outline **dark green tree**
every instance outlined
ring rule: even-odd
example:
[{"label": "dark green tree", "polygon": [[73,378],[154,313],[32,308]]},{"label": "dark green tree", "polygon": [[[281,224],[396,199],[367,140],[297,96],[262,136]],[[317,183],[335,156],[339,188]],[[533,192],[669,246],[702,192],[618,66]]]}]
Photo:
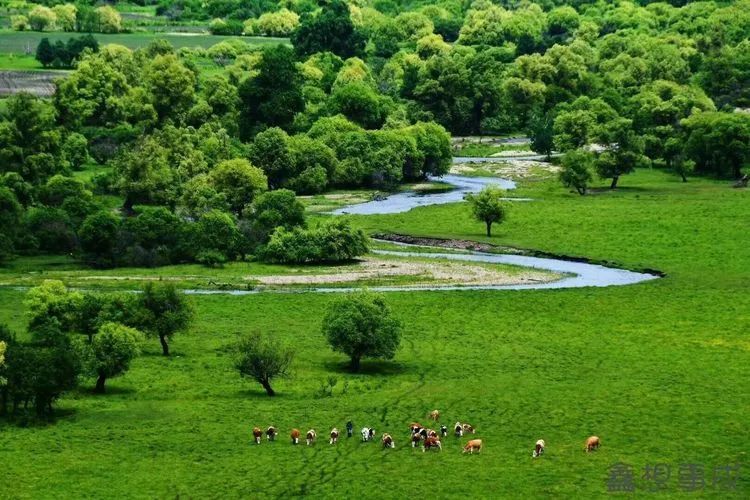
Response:
[{"label": "dark green tree", "polygon": [[234,365],[241,375],[254,380],[261,384],[269,396],[275,396],[275,392],[271,385],[272,379],[288,376],[294,356],[294,351],[289,347],[280,344],[277,340],[264,337],[257,333],[241,338],[235,346],[235,356]]},{"label": "dark green tree", "polygon": [[366,39],[355,27],[351,19],[348,4],[341,0],[333,0],[330,4],[324,5],[319,13],[303,15],[300,25],[292,35],[291,40],[297,54],[301,56],[308,56],[316,53],[329,51],[343,58],[347,58],[360,55],[364,49]]},{"label": "dark green tree", "polygon": [[41,39],[37,47],[35,56],[36,60],[40,62],[45,68],[51,65],[57,56],[56,57],[56,52],[47,37]]},{"label": "dark green tree", "polygon": [[322,323],[322,331],[327,341],[333,350],[348,355],[351,361],[350,366],[353,372],[359,371],[362,357],[392,360],[401,342],[401,323],[392,314],[383,296],[366,292],[349,294],[330,304]]},{"label": "dark green tree", "polygon": [[142,316],[138,320],[140,328],[145,333],[159,338],[164,356],[170,356],[168,340],[176,333],[187,330],[193,317],[193,310],[185,295],[172,284],[163,284],[147,283],[139,299]]},{"label": "dark green tree", "polygon": [[264,49],[261,61],[257,66],[258,73],[256,77],[246,79],[240,86],[238,90],[240,99],[240,135],[243,140],[249,140],[259,131],[267,127],[272,127],[276,126],[287,129],[292,125],[295,115],[304,109],[304,100],[302,92],[302,79],[296,64],[293,50],[287,46],[280,45]]}]

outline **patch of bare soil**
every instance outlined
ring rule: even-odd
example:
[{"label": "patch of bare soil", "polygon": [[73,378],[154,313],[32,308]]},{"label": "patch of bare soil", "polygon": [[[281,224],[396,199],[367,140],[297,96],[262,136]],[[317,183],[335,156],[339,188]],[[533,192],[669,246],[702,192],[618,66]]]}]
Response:
[{"label": "patch of bare soil", "polygon": [[410,260],[386,259],[369,257],[362,260],[360,264],[347,270],[332,274],[298,275],[253,276],[252,279],[264,285],[318,285],[357,282],[408,276],[414,279],[408,279],[408,284],[427,284],[446,283],[458,285],[500,285],[534,283],[553,281],[557,277],[550,273],[531,269],[511,273],[499,268],[461,263],[445,262],[425,262]]},{"label": "patch of bare soil", "polygon": [[457,163],[452,165],[449,173],[456,174],[470,174],[479,171],[484,171],[489,172],[496,176],[513,180],[526,180],[535,178],[555,176],[559,173],[561,167],[545,162],[530,160],[514,160],[510,158],[498,158],[498,162],[466,163]]}]

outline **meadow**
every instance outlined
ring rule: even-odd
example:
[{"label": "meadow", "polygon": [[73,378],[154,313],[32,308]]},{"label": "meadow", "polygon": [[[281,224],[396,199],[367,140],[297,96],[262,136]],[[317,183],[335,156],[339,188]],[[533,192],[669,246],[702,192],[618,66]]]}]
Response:
[{"label": "meadow", "polygon": [[[149,33],[141,32],[133,33],[107,34],[97,33],[93,35],[101,45],[110,44],[120,44],[132,49],[142,48],[155,39],[164,39],[168,41],[177,49],[183,47],[197,47],[208,48],[219,42],[229,39],[239,39],[249,44],[254,45],[289,43],[287,38],[223,36],[206,34]],[[7,54],[34,54],[37,46],[42,38],[48,38],[53,45],[57,40],[65,42],[72,37],[80,37],[81,33],[49,32],[28,32],[0,31],[0,52]]]},{"label": "meadow", "polygon": [[[154,338],[126,376],[111,380],[106,396],[91,395],[92,382],[60,401],[56,422],[42,426],[2,425],[0,497],[37,498],[118,496],[122,498],[187,497],[263,498],[284,496],[398,498],[423,494],[484,498],[541,496],[592,498],[608,496],[608,472],[617,461],[632,465],[640,493],[650,485],[641,479],[644,466],[660,462],[672,465],[665,496],[696,495],[679,489],[679,464],[704,465],[706,486],[697,493],[709,498],[748,497],[747,455],[741,448],[749,436],[750,386],[746,368],[750,357],[749,249],[747,242],[749,195],[722,182],[694,179],[685,185],[662,171],[640,171],[623,179],[621,190],[579,197],[550,182],[522,184],[518,193],[536,201],[512,205],[507,222],[497,228],[491,240],[483,237],[483,225],[471,220],[467,204],[426,207],[403,214],[354,218],[367,231],[469,239],[595,259],[629,268],[653,267],[667,273],[662,280],[624,287],[549,291],[389,293],[387,299],[404,325],[403,345],[393,362],[365,362],[360,375],[346,373],[346,360],[327,349],[319,327],[331,295],[315,294],[192,297],[197,319],[189,332],[173,339],[173,358],[164,359]],[[275,383],[278,397],[269,399],[258,385],[241,380],[230,364],[229,347],[237,334],[257,331],[273,335],[295,346],[297,354],[293,378]],[[457,420],[473,423],[486,446],[480,455],[461,455],[461,440],[448,436],[442,453],[424,453],[408,446],[408,425],[437,407],[449,427]],[[345,438],[334,448],[324,440],[332,426],[341,429],[350,418],[358,429],[365,425],[394,434],[396,449]],[[0,320],[21,333],[24,327],[23,291],[0,289]],[[744,468],[733,492],[712,484],[713,468],[738,463]],[[313,447],[292,447],[287,438],[291,427],[317,429],[320,441]],[[250,428],[274,424],[281,430],[278,442],[251,445]],[[603,438],[597,453],[583,453],[584,438],[593,433]],[[530,452],[539,437],[547,441],[546,455],[534,461]]]}]

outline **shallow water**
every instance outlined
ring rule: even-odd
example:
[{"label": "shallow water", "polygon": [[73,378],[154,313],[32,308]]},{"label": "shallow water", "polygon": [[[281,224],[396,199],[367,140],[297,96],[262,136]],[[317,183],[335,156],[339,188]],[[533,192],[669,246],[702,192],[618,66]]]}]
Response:
[{"label": "shallow water", "polygon": [[[369,290],[380,292],[428,291],[498,290],[563,289],[570,288],[620,286],[638,283],[659,278],[656,275],[636,272],[593,264],[555,259],[506,254],[493,254],[482,252],[456,253],[425,253],[412,251],[372,250],[376,254],[396,256],[445,259],[457,261],[508,264],[545,270],[570,275],[553,282],[505,285],[476,285],[462,286],[458,285],[410,286],[378,286],[368,287]],[[261,293],[301,293],[305,292],[328,293],[345,293],[359,290],[359,287],[312,287],[310,288],[279,290],[275,289],[241,290],[186,290],[185,293],[199,295],[223,294],[236,295],[247,295]],[[418,248],[418,246],[399,243],[399,246]]]},{"label": "shallow water", "polygon": [[[454,190],[436,193],[418,194],[413,191],[391,195],[383,200],[351,205],[340,208],[331,213],[339,215],[346,214],[368,215],[379,214],[389,214],[406,212],[416,207],[461,202],[466,194],[479,192],[485,185],[495,185],[504,190],[514,189],[516,185],[513,181],[501,178],[481,177],[472,177],[448,174],[441,177],[430,177],[430,180],[446,182],[456,187]],[[528,199],[516,199],[520,201],[525,201]]]}]

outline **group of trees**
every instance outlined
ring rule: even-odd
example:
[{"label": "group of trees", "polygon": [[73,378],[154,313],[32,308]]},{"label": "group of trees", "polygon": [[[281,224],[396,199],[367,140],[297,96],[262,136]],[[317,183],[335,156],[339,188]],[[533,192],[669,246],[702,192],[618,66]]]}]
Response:
[{"label": "group of trees", "polygon": [[169,356],[169,340],[175,333],[186,330],[192,318],[192,309],[183,294],[170,285],[149,283],[139,294],[126,293],[99,294],[70,291],[61,282],[49,280],[29,291],[26,301],[28,313],[28,341],[21,341],[5,327],[0,326],[0,414],[16,414],[31,407],[38,417],[50,417],[53,403],[64,394],[76,388],[81,380],[89,378],[95,379],[94,392],[104,393],[108,379],[124,374],[132,362],[140,353],[146,336],[159,338],[164,356]]},{"label": "group of trees", "polygon": [[31,30],[36,31],[52,31],[57,30],[69,32],[77,31],[82,32],[117,33],[123,30],[121,15],[115,8],[107,4],[95,7],[85,3],[72,4],[67,3],[51,6],[28,4],[28,10],[26,14],[11,15],[11,24],[14,30],[21,31]]},{"label": "group of trees", "polygon": [[69,38],[66,43],[59,40],[52,44],[48,38],[43,38],[39,43],[37,47],[35,57],[44,67],[65,68],[72,67],[74,61],[78,60],[83,51],[88,49],[93,52],[97,52],[99,48],[99,44],[93,36],[89,34],[76,38]]},{"label": "group of trees", "polygon": [[[349,367],[352,372],[360,371],[362,358],[393,360],[400,345],[402,333],[402,324],[392,313],[383,296],[365,291],[349,294],[344,298],[333,301],[328,307],[321,326],[322,333],[332,350],[346,355],[350,361]],[[271,380],[289,376],[294,356],[294,349],[267,335],[254,333],[240,338],[234,346],[234,365],[241,376],[254,380],[260,384],[269,396],[274,396],[275,392],[271,385]]]}]

